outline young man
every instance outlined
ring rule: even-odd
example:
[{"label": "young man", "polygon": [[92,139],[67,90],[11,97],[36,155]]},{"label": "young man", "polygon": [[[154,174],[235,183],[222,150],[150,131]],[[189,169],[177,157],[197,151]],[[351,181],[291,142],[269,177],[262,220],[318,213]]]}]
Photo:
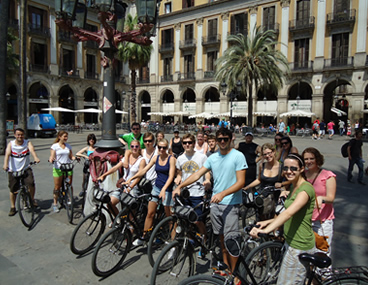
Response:
[{"label": "young man", "polygon": [[350,140],[350,142],[348,148],[347,147],[349,161],[348,174],[348,178],[347,176],[348,182],[349,182],[353,183],[352,178],[352,172],[355,164],[357,165],[359,170],[358,179],[358,183],[363,185],[367,185],[363,182],[363,170],[364,168],[362,156],[362,132],[363,131],[359,130],[355,132],[355,138]]},{"label": "young man", "polygon": [[[176,166],[177,170],[177,176],[175,180],[174,179],[175,184],[179,185],[194,173],[198,171],[204,164],[207,159],[206,155],[201,153],[194,150],[195,141],[195,137],[191,134],[188,133],[183,136],[182,142],[184,149],[184,153],[177,158]],[[195,207],[202,202],[205,194],[205,188],[209,188],[211,184],[210,179],[211,178],[209,173],[207,173],[199,179],[200,184],[192,184],[189,186],[190,196],[185,202],[188,206]],[[206,230],[203,221],[203,219],[199,219],[197,223],[198,228],[201,234],[206,234]],[[199,217],[202,215],[202,207],[197,207],[195,211]],[[180,195],[180,191],[175,190],[173,193],[173,199],[176,194]]]},{"label": "young man", "polygon": [[207,156],[208,157],[217,151],[216,138],[214,135],[208,135],[207,141],[209,149],[208,150],[206,154]]},{"label": "young man", "polygon": [[285,132],[285,124],[281,118],[278,126],[278,132],[284,134]]},{"label": "young man", "polygon": [[135,122],[131,125],[131,128],[132,132],[120,136],[119,139],[119,140],[123,145],[128,147],[129,150],[130,148],[130,143],[134,140],[139,140],[140,142],[141,149],[144,149],[145,147],[143,140],[143,136],[141,133],[141,127],[139,123]]},{"label": "young man", "polygon": [[30,162],[30,153],[36,163],[40,162],[40,160],[37,156],[33,146],[31,142],[24,139],[25,130],[19,128],[14,131],[15,140],[9,142],[6,149],[3,168],[5,170],[9,170],[8,177],[10,193],[10,199],[11,207],[10,211],[8,215],[13,217],[16,213],[15,204],[16,195],[14,194],[19,190],[17,186],[19,185],[19,178],[14,177],[11,172],[20,171],[24,169],[26,174],[26,178],[24,180],[25,184],[29,187],[31,195],[35,206],[38,206],[34,199],[35,191],[35,185],[34,178],[32,170],[29,166]]},{"label": "young man", "polygon": [[219,234],[222,248],[224,262],[228,265],[230,270],[234,269],[237,261],[237,257],[232,257],[227,251],[224,245],[224,238],[226,234],[231,232],[240,234],[238,230],[239,226],[238,219],[238,214],[239,206],[242,202],[242,194],[241,189],[245,182],[245,174],[248,167],[244,157],[241,153],[230,146],[232,137],[231,131],[222,127],[216,133],[216,140],[219,147],[219,151],[214,153],[208,158],[203,167],[189,177],[180,185],[174,191],[179,191],[183,188],[193,183],[202,177],[206,173],[212,170],[214,180],[213,195],[211,199],[211,221],[213,228],[215,234]]}]

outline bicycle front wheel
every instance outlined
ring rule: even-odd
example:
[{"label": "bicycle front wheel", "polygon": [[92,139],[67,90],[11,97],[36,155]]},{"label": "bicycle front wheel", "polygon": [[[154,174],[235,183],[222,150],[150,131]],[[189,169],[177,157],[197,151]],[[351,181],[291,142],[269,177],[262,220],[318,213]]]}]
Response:
[{"label": "bicycle front wheel", "polygon": [[67,214],[69,223],[71,223],[72,225],[73,220],[74,202],[71,186],[69,185],[67,185],[65,189],[62,191],[64,191],[63,196],[64,201],[63,201]]},{"label": "bicycle front wheel", "polygon": [[331,281],[327,281],[323,282],[323,284],[328,285],[354,285],[358,284],[367,285],[368,283],[368,278],[362,277],[342,277],[337,280]]},{"label": "bicycle front wheel", "polygon": [[29,191],[27,187],[22,187],[19,191],[16,200],[17,207],[19,212],[19,215],[21,220],[24,225],[25,226],[29,228],[31,227],[34,221],[34,209],[32,199]]},{"label": "bicycle front wheel", "polygon": [[[249,268],[255,279],[258,283],[269,282],[273,282],[277,281],[278,275],[281,265],[284,253],[283,248],[283,243],[275,241],[269,241],[261,244],[250,252],[247,257],[245,261]],[[247,272],[243,266],[239,266],[239,270],[242,276],[246,276],[248,282],[252,282]]]},{"label": "bicycle front wheel", "polygon": [[196,275],[187,278],[177,284],[180,285],[196,285],[207,284],[220,285],[224,285],[226,281],[226,279],[225,278],[212,275]]},{"label": "bicycle front wheel", "polygon": [[130,248],[131,242],[131,236],[128,228],[123,229],[119,227],[113,229],[106,233],[98,243],[93,254],[92,259],[92,269],[94,273],[98,276],[104,277],[111,274],[117,270],[124,260]]},{"label": "bicycle front wheel", "polygon": [[167,285],[171,284],[175,285],[182,281],[188,277],[193,275],[195,271],[196,266],[196,262],[194,254],[192,247],[188,243],[185,247],[182,240],[176,240],[167,245],[162,251],[160,255],[156,261],[151,275],[151,285],[162,284]]},{"label": "bicycle front wheel", "polygon": [[75,254],[80,255],[84,254],[93,248],[93,246],[97,243],[104,231],[106,226],[106,216],[101,212],[97,211],[88,215],[77,225],[72,234],[70,243],[70,247],[71,251]]}]

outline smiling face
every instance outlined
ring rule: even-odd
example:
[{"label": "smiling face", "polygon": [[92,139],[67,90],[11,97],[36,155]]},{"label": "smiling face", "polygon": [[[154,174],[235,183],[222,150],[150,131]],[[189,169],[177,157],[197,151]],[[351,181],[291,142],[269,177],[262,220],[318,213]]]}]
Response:
[{"label": "smiling face", "polygon": [[68,134],[64,133],[63,135],[59,136],[59,141],[63,143],[67,142],[68,138]]},{"label": "smiling face", "polygon": [[17,130],[14,135],[17,143],[19,144],[23,144],[24,140],[24,132]]},{"label": "smiling face", "polygon": [[140,150],[140,143],[137,141],[132,141],[130,145],[130,148],[133,154],[138,153]]},{"label": "smiling face", "polygon": [[157,146],[158,148],[159,153],[160,155],[165,154],[166,154],[166,151],[168,147],[168,144],[164,141],[160,141]]},{"label": "smiling face", "polygon": [[280,136],[275,136],[275,140],[274,138],[275,142],[275,145],[279,147],[281,146],[281,141],[282,137]]},{"label": "smiling face", "polygon": [[275,156],[275,150],[273,149],[272,149],[267,148],[263,149],[262,153],[264,158],[267,162],[272,162],[274,160]]},{"label": "smiling face", "polygon": [[214,139],[210,139],[209,138],[208,143],[210,149],[214,149],[216,146],[216,140]]},{"label": "smiling face", "polygon": [[284,140],[284,138],[281,142],[281,144],[282,148],[286,150],[290,148],[290,142],[288,140]]},{"label": "smiling face", "polygon": [[159,141],[163,139],[164,137],[162,133],[158,133],[156,137],[156,140]]},{"label": "smiling face", "polygon": [[301,168],[297,159],[292,159],[288,158],[286,159],[285,159],[283,167],[283,173],[285,177],[288,181],[295,182],[298,180],[301,174],[304,170],[304,169],[302,166]]},{"label": "smiling face", "polygon": [[187,152],[188,151],[193,151],[194,147],[194,142],[189,138],[184,138],[182,142],[184,150]]},{"label": "smiling face", "polygon": [[303,157],[306,169],[310,170],[314,170],[318,168],[318,167],[315,156],[313,153],[310,153],[306,152]]},{"label": "smiling face", "polygon": [[229,136],[224,135],[220,134],[216,139],[218,145],[221,151],[226,151],[230,149],[231,139]]}]

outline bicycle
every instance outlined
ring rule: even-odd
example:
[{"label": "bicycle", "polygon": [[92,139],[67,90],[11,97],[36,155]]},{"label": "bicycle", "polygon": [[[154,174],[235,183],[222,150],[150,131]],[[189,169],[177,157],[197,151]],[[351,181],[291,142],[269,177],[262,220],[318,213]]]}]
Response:
[{"label": "bicycle", "polygon": [[[116,190],[107,191],[102,188],[102,183],[99,181],[95,184],[93,192],[94,198],[96,202],[94,211],[86,216],[79,223],[74,230],[71,237],[70,244],[70,248],[73,253],[77,255],[82,255],[86,253],[92,249],[98,241],[104,232],[106,227],[106,223],[107,223],[105,214],[109,216],[112,222],[114,220],[113,211],[111,204],[111,200],[109,194]],[[106,208],[105,203],[107,206]]]},{"label": "bicycle", "polygon": [[[94,251],[92,258],[92,269],[95,275],[103,277],[109,276],[117,270],[126,257],[132,246],[133,235],[139,238],[143,235],[144,222],[148,211],[148,202],[153,196],[150,194],[144,194],[134,197],[126,193],[122,193],[121,198],[121,203],[125,206],[119,213],[113,224],[112,229],[105,234],[98,243]],[[163,206],[162,209],[156,213],[156,217],[161,217],[164,213]]]},{"label": "bicycle", "polygon": [[[31,228],[34,222],[34,217],[35,211],[37,207],[35,206],[30,193],[29,188],[24,182],[26,175],[26,168],[19,171],[10,172],[15,178],[19,178],[19,189],[16,194],[17,194],[16,201],[16,205],[21,221],[26,228]],[[30,162],[29,166],[31,167],[37,164],[37,162]],[[9,170],[6,171],[9,172]]]}]

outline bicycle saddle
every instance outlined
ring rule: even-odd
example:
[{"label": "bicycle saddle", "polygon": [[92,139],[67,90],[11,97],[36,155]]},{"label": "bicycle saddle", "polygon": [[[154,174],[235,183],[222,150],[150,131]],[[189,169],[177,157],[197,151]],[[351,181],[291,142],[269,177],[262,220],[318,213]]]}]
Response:
[{"label": "bicycle saddle", "polygon": [[309,265],[310,264],[312,264],[320,268],[325,268],[331,265],[331,258],[329,257],[324,253],[319,252],[314,254],[303,253],[299,255],[299,259],[301,263]]}]

